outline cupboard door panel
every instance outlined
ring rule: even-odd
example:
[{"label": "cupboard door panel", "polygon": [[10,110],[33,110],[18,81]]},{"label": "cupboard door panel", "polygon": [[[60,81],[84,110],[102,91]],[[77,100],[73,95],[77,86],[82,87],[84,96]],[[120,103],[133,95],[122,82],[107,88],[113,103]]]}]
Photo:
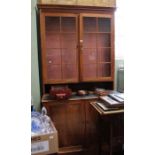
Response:
[{"label": "cupboard door panel", "polygon": [[83,56],[83,63],[86,64],[96,63],[97,59],[97,54],[96,49],[83,49],[82,58]]},{"label": "cupboard door panel", "polygon": [[47,65],[47,79],[56,80],[61,80],[61,75],[62,77],[61,70],[61,65]]},{"label": "cupboard door panel", "polygon": [[77,63],[78,59],[77,61],[77,50],[73,48],[65,48],[67,49],[62,49],[62,63],[65,64],[73,64]]},{"label": "cupboard door panel", "polygon": [[64,32],[76,32],[76,18],[74,17],[61,17],[61,25],[62,23],[61,27],[61,31]]},{"label": "cupboard door panel", "polygon": [[45,59],[43,64],[44,66],[43,70],[44,69],[43,73],[47,75],[44,75],[46,83],[65,83],[66,81],[71,82],[77,82],[79,76],[77,72],[78,72],[78,65],[79,61],[77,60],[78,58],[77,50],[78,40],[78,31],[77,24],[78,26],[77,20],[77,16],[74,14],[67,14],[51,13],[47,13],[44,17],[44,21],[45,23],[43,27],[46,30],[44,31],[45,39],[44,38],[45,43],[43,47],[44,49],[43,55],[44,54],[43,58]]},{"label": "cupboard door panel", "polygon": [[97,47],[111,47],[111,43],[110,34],[98,34],[97,37]]},{"label": "cupboard door panel", "polygon": [[96,48],[96,34],[84,34],[83,45],[84,48]]},{"label": "cupboard door panel", "polygon": [[100,18],[102,17],[98,18],[98,28],[99,32],[111,32],[111,23],[110,18]]},{"label": "cupboard door panel", "polygon": [[83,13],[80,17],[81,21],[81,25],[80,30],[81,28],[80,40],[83,40],[83,42],[80,42],[81,52],[81,73],[82,73],[81,77],[82,81],[96,81],[107,80],[111,79],[113,75],[112,70],[113,72],[113,65],[112,67],[113,61],[113,44],[111,43],[113,40],[113,26],[112,24],[113,20],[111,15],[103,14],[88,14]]},{"label": "cupboard door panel", "polygon": [[83,27],[84,31],[85,32],[96,32],[96,18],[94,17],[84,17],[83,22],[84,23],[83,25],[84,29]]},{"label": "cupboard door panel", "polygon": [[60,32],[60,17],[52,17],[48,16],[46,17],[45,18],[45,24],[46,34],[48,34],[50,32]]},{"label": "cupboard door panel", "polygon": [[47,49],[47,63],[52,65],[53,64],[61,64],[61,53],[60,49]]},{"label": "cupboard door panel", "polygon": [[111,64],[99,64],[98,67],[98,77],[110,77],[111,75]]},{"label": "cupboard door panel", "polygon": [[77,145],[81,145],[85,142],[83,141],[84,139],[84,129],[85,125],[84,122],[85,124],[84,106],[81,102],[79,102],[72,104],[73,103],[68,104],[67,107],[67,125],[66,123],[67,127],[68,139],[69,144],[74,146]]},{"label": "cupboard door panel", "polygon": [[46,36],[46,48],[59,48],[59,50],[61,46],[60,45],[60,36],[61,35],[57,34],[48,33]]},{"label": "cupboard door panel", "polygon": [[64,48],[69,48],[67,47],[72,48],[76,48],[77,47],[77,43],[76,34],[62,34],[61,37],[61,47]]},{"label": "cupboard door panel", "polygon": [[65,79],[69,79],[67,80],[72,79],[76,80],[77,78],[77,65],[73,64],[65,64],[62,66],[63,74],[63,78]]},{"label": "cupboard door panel", "polygon": [[99,49],[98,47],[98,62],[111,62],[111,48],[101,48]]},{"label": "cupboard door panel", "polygon": [[84,80],[88,79],[92,79],[97,77],[97,71],[96,73],[97,69],[97,68],[96,64],[90,64],[86,65],[83,65],[83,78]]},{"label": "cupboard door panel", "polygon": [[55,126],[58,131],[59,145],[59,147],[65,147],[70,146],[83,145],[84,141],[85,121],[84,103],[83,105],[81,101],[65,101],[63,104],[62,101],[57,101],[53,103],[48,103],[48,113],[54,123]]},{"label": "cupboard door panel", "polygon": [[67,139],[68,139],[67,135],[66,124],[67,117],[66,112],[66,105],[64,104],[58,103],[58,105],[51,105],[49,109],[49,113],[52,120],[53,121],[56,128],[58,132],[59,146],[60,147],[67,146],[68,144]]}]

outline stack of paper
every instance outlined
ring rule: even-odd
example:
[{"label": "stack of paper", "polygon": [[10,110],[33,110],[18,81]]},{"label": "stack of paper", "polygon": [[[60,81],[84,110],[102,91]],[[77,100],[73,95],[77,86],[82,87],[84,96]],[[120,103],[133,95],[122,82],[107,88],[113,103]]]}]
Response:
[{"label": "stack of paper", "polygon": [[119,108],[124,106],[124,100],[120,98],[117,96],[114,95],[116,94],[111,94],[107,96],[100,96],[100,101],[106,106],[110,108]]}]

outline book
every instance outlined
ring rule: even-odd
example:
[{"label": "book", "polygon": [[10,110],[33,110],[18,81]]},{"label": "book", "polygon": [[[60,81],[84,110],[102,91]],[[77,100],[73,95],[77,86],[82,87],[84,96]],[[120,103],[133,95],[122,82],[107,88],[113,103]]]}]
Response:
[{"label": "book", "polygon": [[113,93],[111,94],[108,95],[108,96],[117,101],[123,103],[124,101],[124,99],[117,94]]},{"label": "book", "polygon": [[119,108],[124,106],[124,102],[120,102],[116,100],[111,98],[112,97],[106,96],[100,96],[100,101],[101,101],[108,107],[112,107],[110,108],[114,107]]},{"label": "book", "polygon": [[99,107],[105,111],[118,110],[119,108],[114,107],[110,108],[106,106],[105,105],[105,104],[100,102],[96,102],[96,103]]}]

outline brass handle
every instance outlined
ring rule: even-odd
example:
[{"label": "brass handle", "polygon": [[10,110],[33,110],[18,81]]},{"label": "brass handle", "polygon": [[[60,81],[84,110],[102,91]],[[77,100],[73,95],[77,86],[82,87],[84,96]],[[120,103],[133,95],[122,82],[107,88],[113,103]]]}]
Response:
[{"label": "brass handle", "polygon": [[80,40],[80,46],[79,44],[80,48],[81,53],[83,50],[83,40]]},{"label": "brass handle", "polygon": [[80,50],[82,53],[83,49],[83,46],[80,46]]}]

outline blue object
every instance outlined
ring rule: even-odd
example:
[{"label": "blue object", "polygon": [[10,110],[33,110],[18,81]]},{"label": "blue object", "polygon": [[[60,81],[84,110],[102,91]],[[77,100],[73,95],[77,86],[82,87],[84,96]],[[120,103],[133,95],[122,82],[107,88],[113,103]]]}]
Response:
[{"label": "blue object", "polygon": [[41,118],[41,114],[38,112],[31,112],[31,132],[37,133],[41,133],[43,129],[43,123]]}]

